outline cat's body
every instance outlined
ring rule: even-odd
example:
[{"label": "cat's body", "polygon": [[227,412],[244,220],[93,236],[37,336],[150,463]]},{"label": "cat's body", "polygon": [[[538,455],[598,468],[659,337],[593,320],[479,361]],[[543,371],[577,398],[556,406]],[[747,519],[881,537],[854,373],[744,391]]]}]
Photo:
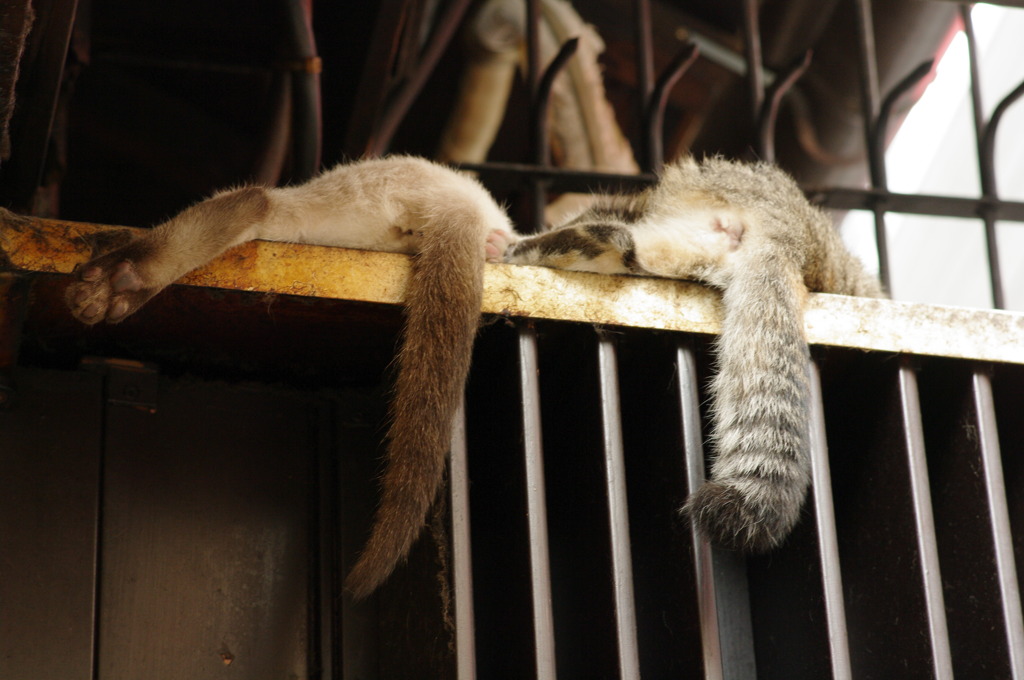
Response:
[{"label": "cat's body", "polygon": [[81,267],[65,296],[74,315],[85,323],[120,322],[166,286],[232,246],[255,238],[416,254],[407,298],[405,336],[399,355],[388,436],[387,465],[381,482],[382,497],[368,541],[345,585],[356,598],[366,596],[383,582],[406,553],[424,525],[425,517],[441,483],[454,417],[466,378],[480,313],[484,258],[498,261],[508,244],[517,238],[505,213],[476,181],[419,158],[395,157],[339,166],[301,186],[281,188],[245,187],[221,192]]},{"label": "cat's body", "polygon": [[845,249],[827,216],[809,204],[792,179],[773,166],[712,159],[700,163],[687,159],[668,167],[657,186],[635,196],[612,197],[553,231],[518,241],[506,254],[506,261],[604,273],[622,273],[699,280],[723,290],[724,318],[716,347],[718,369],[711,385],[715,454],[710,480],[688,499],[683,511],[716,543],[751,551],[763,551],[779,545],[797,521],[809,482],[808,350],[803,330],[803,307],[808,291],[879,297],[882,288]]}]

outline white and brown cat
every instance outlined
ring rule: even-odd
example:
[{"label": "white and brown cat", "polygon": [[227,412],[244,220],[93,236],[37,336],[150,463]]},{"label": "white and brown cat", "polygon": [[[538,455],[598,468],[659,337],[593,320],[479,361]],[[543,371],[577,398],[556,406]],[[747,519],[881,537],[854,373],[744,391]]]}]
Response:
[{"label": "white and brown cat", "polygon": [[300,186],[280,188],[249,186],[220,192],[79,268],[65,295],[73,314],[84,323],[120,322],[170,283],[234,246],[252,238],[413,254],[412,275],[406,301],[406,323],[391,406],[386,468],[381,483],[382,495],[369,540],[344,585],[357,599],[371,594],[390,574],[418,536],[442,480],[455,415],[467,375],[480,315],[484,260],[499,261],[508,243],[518,238],[507,216],[478,182],[442,166],[418,158],[394,157],[341,165]]}]

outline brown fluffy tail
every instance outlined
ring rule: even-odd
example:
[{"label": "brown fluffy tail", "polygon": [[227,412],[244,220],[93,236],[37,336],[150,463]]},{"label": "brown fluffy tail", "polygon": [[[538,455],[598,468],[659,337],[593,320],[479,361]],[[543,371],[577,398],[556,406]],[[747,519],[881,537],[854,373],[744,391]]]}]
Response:
[{"label": "brown fluffy tail", "polygon": [[480,215],[471,206],[455,204],[432,216],[424,228],[421,251],[414,257],[412,279],[406,303],[406,324],[403,344],[398,356],[398,371],[392,404],[386,467],[381,483],[382,495],[369,540],[344,585],[357,600],[367,596],[383,583],[406,554],[419,534],[443,478],[445,461],[449,448],[453,420],[468,373],[482,300],[483,238]]}]

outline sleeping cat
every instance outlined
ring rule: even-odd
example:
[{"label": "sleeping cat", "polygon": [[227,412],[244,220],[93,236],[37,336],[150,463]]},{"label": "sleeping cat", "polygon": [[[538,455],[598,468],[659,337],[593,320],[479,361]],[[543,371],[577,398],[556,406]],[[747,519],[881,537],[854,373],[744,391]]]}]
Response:
[{"label": "sleeping cat", "polygon": [[84,323],[120,322],[169,284],[235,245],[255,238],[415,254],[406,302],[406,324],[392,401],[386,467],[382,480],[382,496],[367,544],[344,584],[356,599],[370,595],[389,575],[417,537],[442,480],[453,421],[469,367],[481,306],[483,262],[500,260],[506,246],[517,238],[508,218],[478,182],[451,170],[418,158],[394,157],[339,166],[300,186],[281,188],[248,186],[219,193],[79,268],[65,295],[73,314]]},{"label": "sleeping cat", "polygon": [[879,281],[865,272],[860,262],[847,252],[827,216],[809,204],[793,180],[775,166],[710,159],[700,163],[687,159],[666,168],[658,184],[640,195],[611,197],[552,231],[517,241],[506,253],[506,261],[593,272],[645,275],[702,281],[723,291],[724,319],[716,347],[718,370],[711,383],[714,455],[710,478],[687,501],[682,510],[713,542],[754,553],[769,550],[782,542],[796,523],[810,482],[808,352],[803,327],[803,307],[809,291],[876,297],[883,296]]}]

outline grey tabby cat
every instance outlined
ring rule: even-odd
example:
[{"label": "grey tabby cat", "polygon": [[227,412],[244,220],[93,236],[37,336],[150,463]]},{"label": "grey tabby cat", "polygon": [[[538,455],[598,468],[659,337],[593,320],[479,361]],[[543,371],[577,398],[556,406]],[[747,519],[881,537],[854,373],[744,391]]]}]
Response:
[{"label": "grey tabby cat", "polygon": [[845,248],[827,216],[809,204],[793,180],[775,166],[710,159],[700,163],[687,158],[666,168],[658,184],[642,194],[609,198],[552,231],[520,240],[506,252],[506,261],[593,272],[644,275],[701,281],[723,291],[724,319],[716,347],[718,369],[711,386],[715,456],[709,479],[687,501],[683,510],[707,537],[720,545],[759,553],[780,545],[796,523],[810,482],[809,441],[809,354],[803,327],[803,308],[809,291],[881,298],[881,286]]}]

